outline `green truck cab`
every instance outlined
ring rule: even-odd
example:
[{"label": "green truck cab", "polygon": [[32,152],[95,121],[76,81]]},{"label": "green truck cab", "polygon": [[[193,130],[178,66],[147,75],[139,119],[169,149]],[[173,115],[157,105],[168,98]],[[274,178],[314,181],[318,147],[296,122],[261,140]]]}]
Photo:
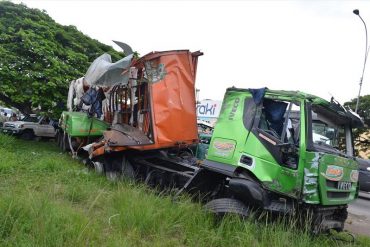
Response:
[{"label": "green truck cab", "polygon": [[[354,151],[351,128],[362,126],[362,122],[356,115],[345,109],[333,100],[330,102],[315,96],[295,91],[277,91],[265,89],[247,89],[229,88],[225,94],[220,115],[214,129],[206,158],[203,162],[198,177],[193,181],[200,181],[199,177],[203,175],[203,180],[207,179],[212,185],[206,188],[222,188],[212,192],[213,196],[206,206],[212,211],[218,213],[235,212],[244,214],[251,208],[262,209],[283,214],[292,213],[299,209],[313,213],[313,221],[314,231],[322,231],[333,228],[342,231],[347,215],[347,204],[351,202],[358,196],[358,165],[353,155]],[[201,187],[199,183],[195,186]]]},{"label": "green truck cab", "polygon": [[76,152],[82,144],[86,145],[93,141],[102,136],[104,131],[110,127],[109,123],[108,123],[97,118],[89,116],[86,112],[74,112],[64,111],[61,115],[59,122],[59,129],[56,135],[56,140],[59,147],[64,151],[69,151]]}]

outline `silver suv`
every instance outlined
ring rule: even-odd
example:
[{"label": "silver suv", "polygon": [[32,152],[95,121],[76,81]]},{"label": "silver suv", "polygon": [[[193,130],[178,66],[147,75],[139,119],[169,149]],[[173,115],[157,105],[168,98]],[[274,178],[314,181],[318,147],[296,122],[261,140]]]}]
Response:
[{"label": "silver suv", "polygon": [[43,116],[29,115],[31,116],[27,116],[20,121],[11,121],[5,122],[1,131],[7,134],[17,135],[24,139],[28,140],[32,140],[36,137],[55,138],[56,130],[54,127],[54,121],[47,117]]}]

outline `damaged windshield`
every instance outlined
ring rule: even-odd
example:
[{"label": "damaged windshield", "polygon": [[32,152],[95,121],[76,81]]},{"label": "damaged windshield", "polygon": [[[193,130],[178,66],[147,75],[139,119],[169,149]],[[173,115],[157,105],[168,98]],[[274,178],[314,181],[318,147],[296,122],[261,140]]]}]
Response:
[{"label": "damaged windshield", "polygon": [[312,140],[314,144],[329,149],[342,152],[344,153],[352,148],[351,144],[351,140],[346,140],[346,133],[348,130],[350,132],[348,120],[337,114],[329,110],[322,107],[313,107],[312,114]]}]

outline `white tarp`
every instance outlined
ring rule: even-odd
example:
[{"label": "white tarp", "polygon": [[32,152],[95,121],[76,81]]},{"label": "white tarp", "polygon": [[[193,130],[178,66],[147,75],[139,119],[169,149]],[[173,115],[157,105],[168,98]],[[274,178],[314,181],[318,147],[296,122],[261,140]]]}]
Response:
[{"label": "white tarp", "polygon": [[89,85],[94,86],[112,86],[116,84],[127,84],[129,79],[129,68],[134,54],[129,55],[118,61],[114,63],[112,63],[110,54],[105,53],[104,54],[95,59],[87,71],[85,75],[85,79]]}]

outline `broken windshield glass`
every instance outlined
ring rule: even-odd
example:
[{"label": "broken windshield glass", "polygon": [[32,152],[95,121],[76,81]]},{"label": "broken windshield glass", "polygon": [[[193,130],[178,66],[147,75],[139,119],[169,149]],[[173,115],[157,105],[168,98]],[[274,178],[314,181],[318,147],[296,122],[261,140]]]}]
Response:
[{"label": "broken windshield glass", "polygon": [[345,153],[347,149],[351,149],[349,140],[346,141],[346,131],[350,131],[348,127],[349,121],[342,117],[332,112],[321,107],[314,107],[312,113],[312,140],[314,144],[322,146],[333,150],[338,151]]}]

